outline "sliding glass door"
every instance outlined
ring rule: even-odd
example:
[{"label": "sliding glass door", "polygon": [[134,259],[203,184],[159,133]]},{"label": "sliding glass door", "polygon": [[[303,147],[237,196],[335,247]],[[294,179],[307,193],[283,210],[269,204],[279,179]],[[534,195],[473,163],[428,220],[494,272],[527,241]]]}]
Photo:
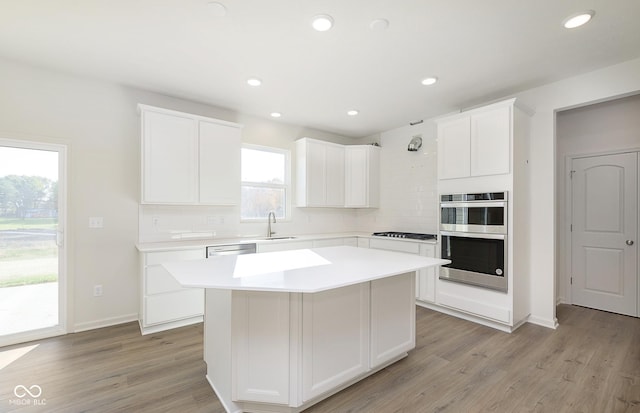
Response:
[{"label": "sliding glass door", "polygon": [[66,303],[64,226],[65,220],[65,174],[66,148],[60,145],[0,139],[0,346],[61,334],[65,333],[65,319]]}]

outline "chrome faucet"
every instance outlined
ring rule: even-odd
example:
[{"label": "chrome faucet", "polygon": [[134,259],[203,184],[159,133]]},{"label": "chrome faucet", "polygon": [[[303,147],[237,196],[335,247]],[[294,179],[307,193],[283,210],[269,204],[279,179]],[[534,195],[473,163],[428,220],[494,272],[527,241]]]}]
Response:
[{"label": "chrome faucet", "polygon": [[275,232],[272,231],[272,226],[271,228],[272,220],[272,216],[274,225],[276,223],[276,219],[275,212],[271,211],[268,216],[268,222],[267,237],[270,238]]}]

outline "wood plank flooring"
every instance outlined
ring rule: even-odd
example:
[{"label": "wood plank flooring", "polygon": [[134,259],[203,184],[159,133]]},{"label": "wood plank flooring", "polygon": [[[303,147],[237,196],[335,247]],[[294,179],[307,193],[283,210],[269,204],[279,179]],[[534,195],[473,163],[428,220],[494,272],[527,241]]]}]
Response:
[{"label": "wood plank flooring", "polygon": [[[511,335],[422,308],[417,309],[417,346],[408,357],[305,411],[305,413],[336,412],[342,413],[497,412],[640,412],[640,319],[572,306],[560,305],[557,310],[560,327],[555,331],[527,323]],[[0,354],[35,345],[34,349],[0,370],[0,412],[191,412],[224,413],[223,409],[205,379],[205,365],[202,359],[202,324],[141,337],[136,322],[122,325],[19,345],[0,349]],[[34,384],[41,387],[42,393],[38,399],[16,397],[14,390],[19,384],[28,388]],[[31,404],[20,404],[15,400],[29,400]]]}]

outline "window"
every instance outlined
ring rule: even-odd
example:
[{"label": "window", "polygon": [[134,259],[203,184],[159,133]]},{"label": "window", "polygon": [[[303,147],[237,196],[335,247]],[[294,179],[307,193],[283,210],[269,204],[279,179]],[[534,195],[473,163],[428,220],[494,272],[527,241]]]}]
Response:
[{"label": "window", "polygon": [[275,212],[276,217],[280,219],[288,218],[290,206],[290,158],[289,151],[280,149],[248,145],[244,145],[241,152],[241,220],[266,219],[271,211]]}]

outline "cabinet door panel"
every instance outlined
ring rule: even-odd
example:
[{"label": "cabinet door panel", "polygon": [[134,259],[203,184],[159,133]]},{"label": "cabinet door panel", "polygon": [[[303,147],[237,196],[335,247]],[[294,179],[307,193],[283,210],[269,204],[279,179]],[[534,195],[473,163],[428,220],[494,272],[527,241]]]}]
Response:
[{"label": "cabinet door panel", "polygon": [[326,177],[326,206],[343,207],[345,199],[344,197],[345,187],[345,170],[344,149],[342,146],[334,145],[328,145],[325,147],[326,153],[325,175]]},{"label": "cabinet door panel", "polygon": [[415,347],[415,297],[414,286],[415,274],[414,272],[386,278],[371,282],[371,367],[375,368],[401,355]]},{"label": "cabinet door panel", "polygon": [[143,115],[143,180],[143,203],[197,203],[196,173],[197,161],[197,138],[196,123],[193,119],[172,115],[146,111]]},{"label": "cabinet door panel", "polygon": [[313,294],[303,294],[302,355],[302,396],[303,402],[335,388],[368,370],[369,358],[369,282]]},{"label": "cabinet door panel", "polygon": [[[416,296],[419,300],[429,302],[435,302],[436,275],[437,267],[430,267],[432,268],[423,269],[417,272]],[[428,244],[420,245],[420,255],[433,258],[436,258],[436,245]]]},{"label": "cabinet door panel", "polygon": [[506,174],[510,172],[510,147],[511,125],[511,107],[501,107],[485,113],[474,114],[471,118],[471,175],[476,176],[502,174]]},{"label": "cabinet door panel", "polygon": [[306,162],[307,160],[306,168],[307,180],[306,184],[307,206],[324,206],[326,202],[326,178],[325,173],[326,155],[326,148],[321,144],[307,140],[306,152],[307,152]]},{"label": "cabinet door panel", "polygon": [[466,177],[470,176],[470,121],[469,117],[463,117],[454,120],[438,124],[438,163],[439,179],[448,179]]},{"label": "cabinet door panel", "polygon": [[240,197],[240,169],[241,139],[240,128],[209,122],[199,121],[199,128],[200,135],[199,146],[199,185],[200,203],[222,205],[238,205]]},{"label": "cabinet door panel", "polygon": [[233,384],[233,400],[285,404],[289,403],[289,378],[290,374],[289,363],[289,330],[289,293],[233,291],[233,298],[233,355],[232,360],[235,380]]},{"label": "cabinet door panel", "polygon": [[347,147],[345,150],[345,176],[346,180],[345,195],[345,207],[362,207],[368,205],[368,176],[367,147]]}]

